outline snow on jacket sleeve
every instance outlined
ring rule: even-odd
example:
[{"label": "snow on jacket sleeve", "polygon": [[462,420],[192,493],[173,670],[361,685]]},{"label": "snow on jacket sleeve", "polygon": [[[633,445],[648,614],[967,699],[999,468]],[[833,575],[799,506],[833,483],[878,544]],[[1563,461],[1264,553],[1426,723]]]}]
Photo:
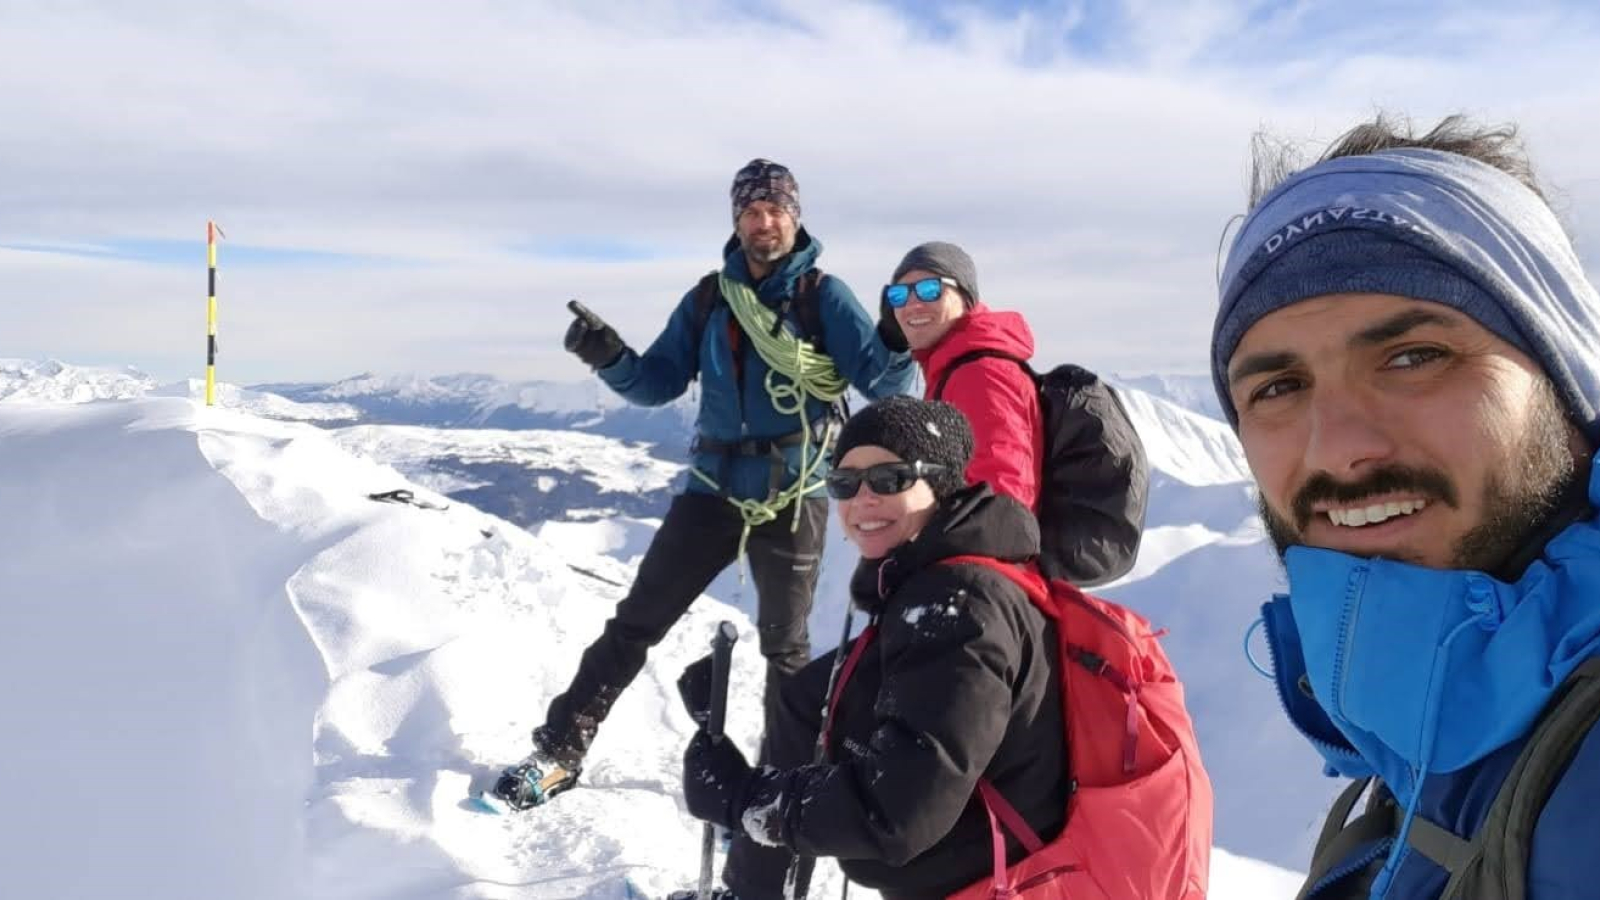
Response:
[{"label": "snow on jacket sleeve", "polygon": [[975,440],[975,453],[966,473],[967,483],[987,482],[995,491],[1013,497],[1037,513],[1044,427],[1038,389],[1023,367],[1003,358],[981,358],[964,364],[951,371],[941,399],[956,406],[968,418]]},{"label": "snow on jacket sleeve", "polygon": [[659,406],[668,403],[682,395],[699,370],[698,349],[694,340],[693,313],[693,289],[681,299],[660,335],[642,355],[627,346],[615,362],[597,371],[600,378],[623,398],[634,404],[645,406]]},{"label": "snow on jacket sleeve", "polygon": [[894,352],[885,346],[876,331],[876,325],[848,286],[841,279],[828,275],[823,278],[817,293],[824,343],[838,370],[856,389],[871,400],[911,391],[917,370],[909,352]]},{"label": "snow on jacket sleeve", "polygon": [[880,626],[882,683],[873,708],[875,727],[866,746],[847,744],[835,765],[808,766],[794,771],[784,787],[783,841],[806,855],[879,860],[898,867],[924,853],[952,829],[1006,733],[1012,710],[1012,685],[1023,640],[1019,624],[977,591],[993,589],[974,575],[922,575],[905,584],[896,595],[927,599],[891,606]]}]

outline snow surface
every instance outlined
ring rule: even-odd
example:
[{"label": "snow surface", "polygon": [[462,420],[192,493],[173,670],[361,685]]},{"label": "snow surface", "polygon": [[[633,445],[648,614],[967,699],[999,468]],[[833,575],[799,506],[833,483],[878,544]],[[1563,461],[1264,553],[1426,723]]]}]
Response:
[{"label": "snow surface", "polygon": [[[628,403],[596,379],[570,382],[531,381],[527,382],[509,382],[487,375],[468,373],[440,376],[426,376],[418,374],[384,375],[365,373],[326,385],[316,386],[305,392],[306,396],[335,401],[356,401],[373,398],[411,405],[454,404],[472,409],[474,413],[458,424],[469,427],[484,424],[498,410],[508,407],[537,413],[588,414],[626,408]],[[687,401],[679,404],[692,411],[693,405]]]},{"label": "snow surface", "polygon": [[0,359],[0,402],[21,401],[87,402],[105,399],[126,399],[143,396],[157,385],[155,379],[131,367],[120,369],[78,366],[52,360]]},{"label": "snow surface", "polygon": [[529,469],[555,469],[590,481],[603,491],[638,493],[658,491],[668,488],[684,467],[648,456],[648,449],[631,446],[610,438],[570,431],[474,429],[438,429],[418,426],[358,425],[335,431],[336,442],[357,454],[388,463],[422,483],[436,475],[430,462],[447,456],[469,464],[497,464]]},{"label": "snow surface", "polygon": [[1224,418],[1210,374],[1179,374],[1165,373],[1128,376],[1118,375],[1109,377],[1110,382],[1120,389],[1133,389],[1158,397],[1186,410],[1220,421]]},{"label": "snow surface", "polygon": [[[626,877],[651,894],[688,885],[697,870],[699,827],[681,808],[678,758],[691,730],[671,683],[683,666],[704,653],[715,621],[727,617],[739,626],[734,683],[759,685],[761,667],[748,614],[708,598],[695,605],[616,706],[579,789],[534,815],[500,818],[474,813],[462,801],[471,782],[526,752],[528,730],[605,619],[632,571],[612,554],[636,551],[650,523],[550,523],[533,535],[459,503],[442,512],[369,502],[364,494],[405,484],[398,471],[344,451],[326,432],[170,397],[113,403],[0,405],[0,582],[6,594],[0,638],[1,716],[7,724],[0,793],[6,800],[5,896],[216,898],[621,898]],[[1213,897],[1284,897],[1296,887],[1294,874],[1219,851],[1213,861]],[[1233,632],[1242,620],[1234,594],[1260,599],[1258,585],[1202,595],[1173,589],[1165,614]],[[757,689],[733,693],[729,730],[750,751],[759,721]],[[1204,552],[1196,546],[1123,591],[1150,584]],[[815,896],[838,893],[837,873],[824,866]],[[837,552],[824,577],[838,583],[850,560]],[[1234,578],[1241,566],[1225,555],[1216,577]],[[843,593],[825,589],[818,604],[836,609]],[[1215,700],[1243,706],[1237,683]]]}]

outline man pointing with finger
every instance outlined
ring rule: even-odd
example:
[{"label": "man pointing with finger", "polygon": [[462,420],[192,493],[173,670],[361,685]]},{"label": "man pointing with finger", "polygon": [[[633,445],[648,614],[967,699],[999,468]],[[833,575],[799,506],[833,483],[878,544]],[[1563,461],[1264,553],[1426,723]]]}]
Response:
[{"label": "man pointing with finger", "polygon": [[908,353],[887,350],[867,313],[845,283],[816,269],[822,245],[801,226],[798,187],[787,167],[759,158],[738,171],[731,189],[735,233],[724,248],[724,264],[681,298],[660,335],[641,355],[596,314],[577,303],[564,344],[626,400],[644,406],[661,406],[680,396],[697,377],[702,385],[687,489],[674,499],[639,567],[636,580],[595,643],[588,647],[568,689],[551,701],[544,724],[534,730],[535,757],[545,765],[545,783],[559,790],[572,785],[600,724],[656,645],[718,573],[745,553],[757,592],[760,648],[769,663],[764,697],[769,720],[780,683],[810,660],[807,625],[826,529],[826,501],[822,491],[829,443],[838,423],[831,409],[850,385],[872,399],[909,391],[915,368]]}]

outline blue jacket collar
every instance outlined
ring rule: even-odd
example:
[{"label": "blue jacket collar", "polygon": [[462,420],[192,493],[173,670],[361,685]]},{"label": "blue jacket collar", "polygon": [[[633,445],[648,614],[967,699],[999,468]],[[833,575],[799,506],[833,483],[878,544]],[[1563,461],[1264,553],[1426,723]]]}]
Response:
[{"label": "blue jacket collar", "polygon": [[[1479,572],[1432,569],[1302,547],[1290,548],[1286,558],[1290,593],[1275,597],[1263,610],[1279,691],[1288,715],[1336,771],[1350,777],[1378,774],[1404,798],[1428,771],[1449,772],[1468,766],[1525,733],[1555,691],[1578,664],[1600,651],[1600,522],[1593,516],[1562,530],[1516,582],[1506,583]],[[1600,466],[1590,467],[1590,501],[1600,508]],[[1304,678],[1315,700],[1301,687]]]}]

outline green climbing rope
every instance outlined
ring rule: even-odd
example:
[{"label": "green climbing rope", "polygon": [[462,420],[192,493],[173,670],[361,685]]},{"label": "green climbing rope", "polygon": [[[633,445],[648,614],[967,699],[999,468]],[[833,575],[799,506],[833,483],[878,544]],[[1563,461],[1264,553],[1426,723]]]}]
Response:
[{"label": "green climbing rope", "polygon": [[[761,303],[753,288],[722,273],[719,278],[720,290],[744,333],[769,368],[764,385],[775,410],[781,414],[793,414],[799,417],[802,442],[799,476],[790,487],[763,500],[727,498],[740,512],[744,522],[738,553],[742,559],[751,528],[774,521],[783,509],[795,503],[793,529],[798,529],[800,506],[795,501],[821,488],[821,482],[809,483],[824,461],[823,451],[812,456],[811,428],[805,412],[808,397],[830,404],[843,397],[849,386],[830,357],[785,328],[775,327],[778,313]],[[720,493],[719,484],[695,467],[693,474]],[[821,451],[831,442],[834,423],[830,422],[823,437]]]}]

